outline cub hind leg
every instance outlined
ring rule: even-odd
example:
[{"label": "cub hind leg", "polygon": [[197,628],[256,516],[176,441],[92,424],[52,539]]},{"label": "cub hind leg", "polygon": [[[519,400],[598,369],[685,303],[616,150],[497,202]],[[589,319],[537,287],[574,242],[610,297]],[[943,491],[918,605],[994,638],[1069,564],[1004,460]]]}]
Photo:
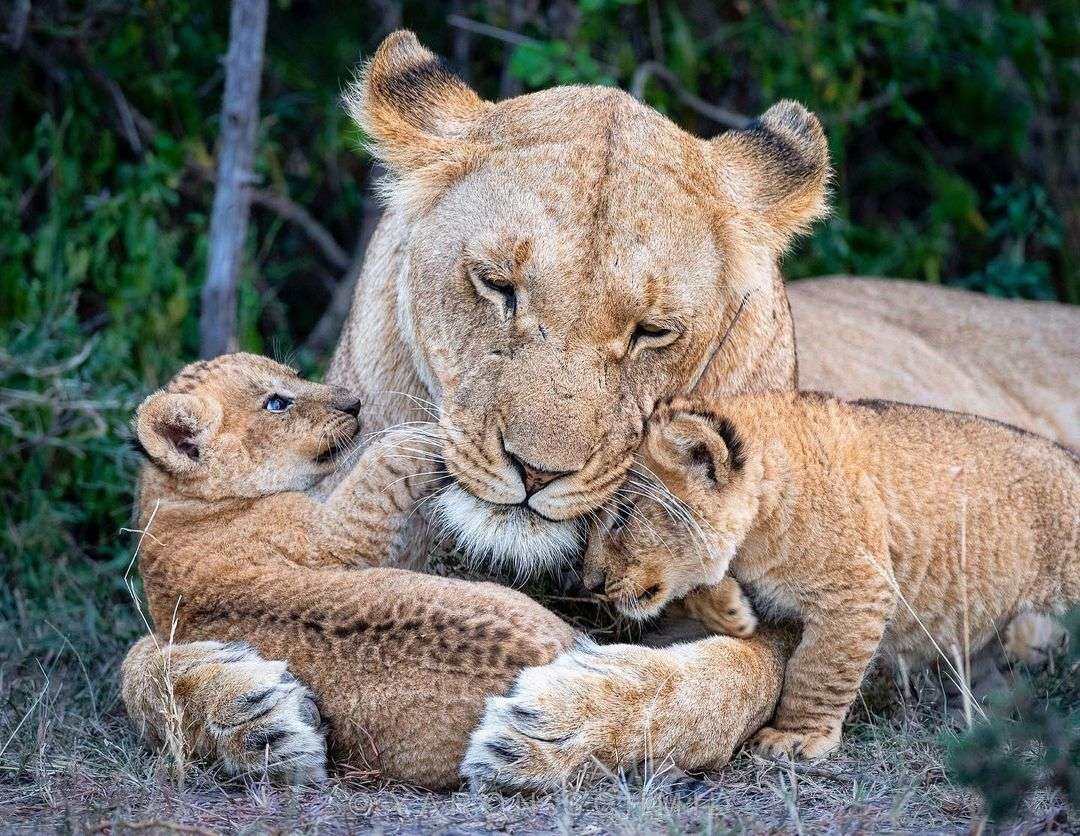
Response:
[{"label": "cub hind leg", "polygon": [[266,775],[276,781],[299,784],[318,783],[326,778],[326,741],[312,693],[289,673],[284,662],[265,660],[248,644],[207,641],[160,645],[153,636],[146,636],[134,645],[125,658],[122,669],[122,696],[129,714],[143,739],[152,746],[165,746],[178,764],[193,758],[217,761],[229,775]]}]

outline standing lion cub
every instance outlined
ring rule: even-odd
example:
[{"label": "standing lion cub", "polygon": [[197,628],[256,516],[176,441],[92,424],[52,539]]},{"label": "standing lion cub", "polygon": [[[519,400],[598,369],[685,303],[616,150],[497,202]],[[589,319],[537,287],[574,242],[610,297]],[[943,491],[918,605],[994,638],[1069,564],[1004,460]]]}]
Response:
[{"label": "standing lion cub", "polygon": [[1073,452],[1041,437],[973,416],[882,401],[847,402],[814,393],[779,393],[747,396],[721,402],[679,401],[660,407],[650,421],[638,456],[652,483],[622,495],[588,545],[586,571],[624,613],[639,618],[657,613],[668,601],[688,595],[688,609],[713,626],[752,632],[754,623],[738,585],[745,587],[761,614],[793,618],[803,624],[802,639],[787,664],[780,703],[771,724],[758,732],[754,743],[765,751],[816,758],[838,746],[842,722],[875,653],[892,663],[914,665],[941,656],[959,679],[966,660],[1019,612],[1052,608],[1080,599],[1080,461]]}]

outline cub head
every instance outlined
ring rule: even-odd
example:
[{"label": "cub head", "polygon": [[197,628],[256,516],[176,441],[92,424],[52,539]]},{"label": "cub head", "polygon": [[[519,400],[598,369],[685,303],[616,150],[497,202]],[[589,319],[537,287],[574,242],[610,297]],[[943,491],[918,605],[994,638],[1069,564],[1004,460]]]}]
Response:
[{"label": "cub head", "polygon": [[686,401],[659,407],[647,425],[644,440],[628,479],[590,528],[584,568],[585,585],[605,594],[621,613],[640,620],[656,615],[671,600],[681,598],[697,586],[717,583],[723,577],[734,554],[752,526],[757,511],[762,469],[760,459],[730,420]]},{"label": "cub head", "polygon": [[484,101],[406,31],[389,35],[347,94],[347,105],[391,174],[384,187],[391,224],[403,230],[395,302],[399,323],[417,373],[438,406],[447,439],[443,456],[454,484],[436,497],[443,521],[473,553],[531,571],[581,548],[581,521],[611,498],[629,468],[646,419],[658,401],[676,394],[704,372],[705,390],[712,394],[795,387],[794,342],[777,260],[793,238],[824,213],[829,166],[825,135],[817,118],[792,101],[777,104],[748,126],[707,141],[693,137],[622,91],[604,87],[564,86],[497,103]]},{"label": "cub head", "polygon": [[181,495],[209,499],[261,496],[279,492],[307,489],[335,468],[335,460],[350,446],[359,429],[359,402],[342,389],[304,380],[292,369],[261,356],[238,353],[186,365],[165,388],[147,397],[138,408],[133,424],[137,443],[155,470]]}]

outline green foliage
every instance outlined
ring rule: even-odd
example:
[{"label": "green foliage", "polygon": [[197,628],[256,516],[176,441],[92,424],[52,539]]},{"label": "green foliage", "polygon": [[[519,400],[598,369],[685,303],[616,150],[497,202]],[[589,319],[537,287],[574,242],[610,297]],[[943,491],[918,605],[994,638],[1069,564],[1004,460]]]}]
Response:
[{"label": "green foliage", "polygon": [[972,787],[983,797],[986,815],[993,821],[1001,821],[1017,815],[1026,800],[1039,790],[1057,789],[1072,807],[1080,812],[1080,609],[1068,618],[1069,638],[1066,653],[1057,662],[1063,669],[1062,676],[1035,681],[1031,676],[1022,676],[1010,690],[997,694],[990,706],[988,719],[961,735],[947,740],[948,768],[954,780]]}]

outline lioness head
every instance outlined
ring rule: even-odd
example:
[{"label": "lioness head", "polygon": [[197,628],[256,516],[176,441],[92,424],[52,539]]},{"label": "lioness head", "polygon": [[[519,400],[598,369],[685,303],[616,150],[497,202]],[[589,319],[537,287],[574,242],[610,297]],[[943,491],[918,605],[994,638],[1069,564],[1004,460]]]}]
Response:
[{"label": "lioness head", "polygon": [[762,477],[762,462],[729,420],[690,402],[683,401],[660,405],[648,423],[636,465],[610,505],[590,526],[584,569],[585,585],[605,593],[619,611],[636,619],[656,615],[668,601],[681,598],[696,586],[718,583],[728,569],[731,560],[753,524],[759,505]]},{"label": "lioness head", "polygon": [[579,521],[611,497],[627,471],[647,417],[657,401],[678,392],[705,370],[709,392],[794,386],[794,347],[787,304],[775,264],[790,240],[823,214],[829,169],[826,141],[819,121],[794,101],[777,104],[750,126],[706,142],[690,136],[656,112],[616,89],[580,86],[557,88],[497,103],[483,101],[406,31],[389,35],[347,95],[347,104],[392,175],[385,187],[390,212],[403,227],[403,274],[398,278],[397,316],[418,374],[438,405],[448,439],[443,456],[455,483],[436,498],[446,523],[473,552],[533,569],[580,547]]},{"label": "lioness head", "polygon": [[349,446],[358,431],[359,402],[342,389],[306,381],[292,369],[263,357],[239,352],[185,366],[165,388],[147,397],[137,410],[133,428],[139,445],[157,472],[164,474],[178,494],[201,498],[256,497],[283,491],[308,489],[334,468],[336,456]]}]

